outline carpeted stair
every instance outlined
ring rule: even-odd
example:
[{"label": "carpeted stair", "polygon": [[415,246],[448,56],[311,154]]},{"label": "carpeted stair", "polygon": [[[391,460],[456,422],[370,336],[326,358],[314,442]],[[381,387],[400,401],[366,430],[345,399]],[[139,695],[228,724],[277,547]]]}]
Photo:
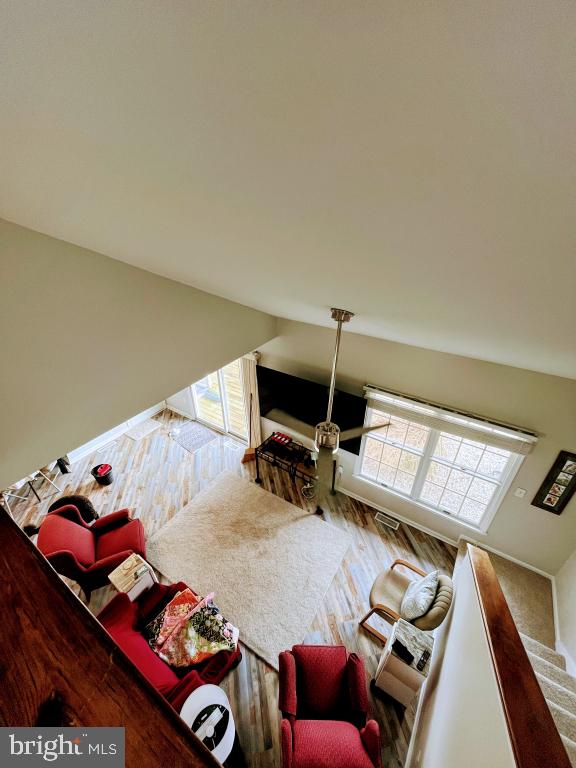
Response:
[{"label": "carpeted stair", "polygon": [[553,650],[526,635],[519,633],[523,642],[541,688],[572,764],[576,768],[576,679],[566,672],[565,658]]}]

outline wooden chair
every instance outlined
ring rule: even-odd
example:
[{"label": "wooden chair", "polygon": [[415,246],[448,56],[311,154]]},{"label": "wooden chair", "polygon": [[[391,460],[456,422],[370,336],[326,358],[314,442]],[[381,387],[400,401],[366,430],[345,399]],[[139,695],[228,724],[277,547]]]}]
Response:
[{"label": "wooden chair", "polygon": [[[361,627],[384,643],[388,642],[386,636],[366,622],[375,613],[392,623],[400,619],[400,607],[406,590],[412,579],[404,573],[396,570],[398,566],[402,566],[423,577],[427,575],[422,569],[403,559],[396,559],[389,568],[377,576],[370,593],[370,609],[359,623]],[[420,629],[429,631],[439,626],[446,616],[451,605],[453,593],[453,584],[450,577],[440,573],[437,590],[434,600],[427,613],[410,622]]]}]

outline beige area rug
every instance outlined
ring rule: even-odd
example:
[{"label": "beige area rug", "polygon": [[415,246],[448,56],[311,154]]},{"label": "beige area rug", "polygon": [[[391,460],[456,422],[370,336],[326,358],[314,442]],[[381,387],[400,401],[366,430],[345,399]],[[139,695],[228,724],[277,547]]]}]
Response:
[{"label": "beige area rug", "polygon": [[161,573],[172,581],[184,581],[199,594],[216,593],[215,601],[227,619],[240,628],[240,640],[277,670],[279,652],[302,641],[349,546],[348,534],[229,471],[220,475],[147,542],[147,558]]},{"label": "beige area rug", "polygon": [[161,427],[161,423],[153,419],[146,419],[146,420],[137,424],[126,432],[125,435],[134,440],[137,441],[147,436],[156,430]]}]

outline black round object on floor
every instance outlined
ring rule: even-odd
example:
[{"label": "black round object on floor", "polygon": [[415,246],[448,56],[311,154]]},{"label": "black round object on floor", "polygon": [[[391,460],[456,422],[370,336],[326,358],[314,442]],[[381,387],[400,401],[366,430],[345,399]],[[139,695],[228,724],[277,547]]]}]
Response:
[{"label": "black round object on floor", "polygon": [[103,474],[98,474],[98,472],[103,465],[104,464],[99,464],[94,467],[91,471],[92,475],[98,484],[105,486],[110,485],[113,481],[112,467],[110,465],[106,465],[110,467],[108,471]]}]

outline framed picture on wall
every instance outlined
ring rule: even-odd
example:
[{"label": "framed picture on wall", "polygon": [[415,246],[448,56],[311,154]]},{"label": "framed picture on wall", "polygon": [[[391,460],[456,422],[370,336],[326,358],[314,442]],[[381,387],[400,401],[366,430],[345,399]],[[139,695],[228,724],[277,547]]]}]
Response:
[{"label": "framed picture on wall", "polygon": [[576,490],[576,453],[561,451],[535,496],[532,502],[533,505],[557,514],[561,513]]}]

